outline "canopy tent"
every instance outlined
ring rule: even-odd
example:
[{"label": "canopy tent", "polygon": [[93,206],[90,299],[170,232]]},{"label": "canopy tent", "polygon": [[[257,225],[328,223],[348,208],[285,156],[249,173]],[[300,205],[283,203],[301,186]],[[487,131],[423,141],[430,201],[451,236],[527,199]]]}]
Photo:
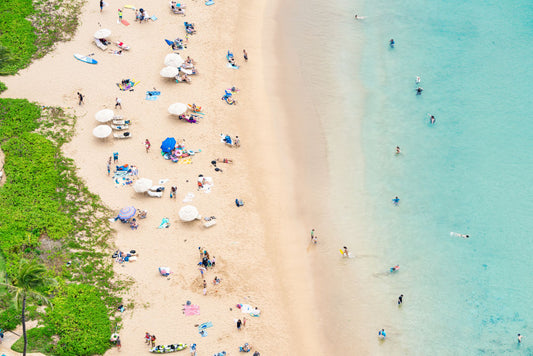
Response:
[{"label": "canopy tent", "polygon": [[108,29],[100,29],[94,33],[94,37],[97,38],[106,38],[110,36],[111,35],[111,31]]},{"label": "canopy tent", "polygon": [[181,56],[179,54],[175,53],[171,53],[166,55],[164,62],[165,65],[168,66],[176,67],[176,68],[180,66],[185,62]]},{"label": "canopy tent", "polygon": [[163,152],[168,153],[172,151],[174,149],[176,145],[176,141],[174,138],[168,137],[162,142],[160,149],[161,147],[161,149]]},{"label": "canopy tent", "polygon": [[122,220],[127,220],[135,216],[136,212],[136,209],[132,206],[128,206],[130,207],[126,207],[120,210],[118,215],[117,217]]},{"label": "canopy tent", "polygon": [[186,221],[186,222],[195,220],[199,217],[199,213],[195,206],[189,205],[185,205],[187,206],[182,207],[179,212],[179,216],[182,221]]},{"label": "canopy tent", "polygon": [[112,130],[112,129],[110,126],[106,125],[99,125],[93,129],[93,135],[99,138],[103,138],[107,137],[111,134]]},{"label": "canopy tent", "polygon": [[95,115],[96,120],[103,123],[110,121],[114,117],[114,113],[113,110],[108,109],[105,109],[98,111]]},{"label": "canopy tent", "polygon": [[177,67],[171,66],[166,66],[168,67],[164,67],[160,72],[160,74],[162,77],[169,78],[173,78],[180,73]]},{"label": "canopy tent", "polygon": [[171,104],[168,108],[168,112],[173,115],[180,115],[186,112],[188,108],[187,105],[186,105],[182,103],[173,103],[175,104]]},{"label": "canopy tent", "polygon": [[141,178],[137,180],[133,186],[133,189],[138,193],[142,193],[146,192],[151,188],[153,184],[152,180],[145,178]]}]

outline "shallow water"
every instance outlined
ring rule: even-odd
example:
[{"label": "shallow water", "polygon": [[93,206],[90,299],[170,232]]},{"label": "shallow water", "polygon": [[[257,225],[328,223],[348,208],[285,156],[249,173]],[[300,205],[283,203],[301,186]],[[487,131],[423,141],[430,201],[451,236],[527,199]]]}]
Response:
[{"label": "shallow water", "polygon": [[[370,340],[383,354],[478,354],[533,353],[526,340],[533,317],[528,302],[533,293],[533,283],[529,280],[528,265],[533,249],[530,236],[533,229],[533,195],[531,185],[533,174],[530,139],[533,125],[529,117],[531,72],[533,9],[531,2],[459,1],[364,2],[356,10],[365,19],[353,20],[354,5],[343,0],[322,5],[310,0],[291,13],[291,24],[285,24],[292,50],[297,53],[307,95],[313,103],[312,114],[319,116],[326,138],[331,186],[329,198],[333,210],[322,218],[332,224],[326,228],[337,237],[321,242],[322,262],[333,261],[328,273],[337,277],[348,269],[358,282],[347,283],[342,293],[331,292],[335,302],[330,309],[346,322],[352,323],[335,334],[355,340]],[[338,258],[338,243],[353,247],[356,258],[348,263]],[[388,341],[380,345],[373,336],[381,326],[388,329]],[[387,268],[397,263],[402,267],[396,275],[387,275]],[[405,295],[405,304],[399,309],[394,301],[401,292]],[[421,77],[422,95],[415,95],[415,79]],[[523,345],[516,344],[516,333],[526,334]],[[451,231],[470,235],[469,240],[449,235]],[[394,207],[390,200],[397,195],[401,199],[399,207]],[[431,126],[428,114],[435,115],[437,122]],[[392,50],[387,43],[393,37],[396,44]],[[396,145],[401,146],[402,154],[394,155]],[[356,158],[362,150],[364,160]]]}]

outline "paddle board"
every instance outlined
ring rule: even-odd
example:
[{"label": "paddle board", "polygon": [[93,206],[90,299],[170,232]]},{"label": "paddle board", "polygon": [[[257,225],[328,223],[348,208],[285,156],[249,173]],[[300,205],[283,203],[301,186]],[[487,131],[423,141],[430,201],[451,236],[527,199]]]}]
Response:
[{"label": "paddle board", "polygon": [[94,59],[90,57],[81,55],[82,54],[74,54],[74,57],[79,60],[86,63],[93,64],[97,64],[98,62]]}]

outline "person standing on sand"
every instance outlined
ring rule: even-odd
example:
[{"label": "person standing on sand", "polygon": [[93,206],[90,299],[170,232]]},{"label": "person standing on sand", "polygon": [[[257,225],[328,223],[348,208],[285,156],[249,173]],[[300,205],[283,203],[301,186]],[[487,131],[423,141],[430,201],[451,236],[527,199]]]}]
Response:
[{"label": "person standing on sand", "polygon": [[79,101],[79,102],[80,107],[83,103],[84,96],[79,92],[77,92],[78,97]]},{"label": "person standing on sand", "polygon": [[116,344],[116,345],[119,351],[121,348],[121,342],[120,337],[117,337]]},{"label": "person standing on sand", "polygon": [[117,97],[116,96],[115,110],[117,107],[121,107],[120,108],[122,111],[121,99]]},{"label": "person standing on sand", "polygon": [[191,345],[191,351],[190,355],[192,356],[196,356],[196,345],[195,343]]},{"label": "person standing on sand", "polygon": [[311,231],[311,241],[315,240],[314,239],[314,236],[315,230],[314,227]]},{"label": "person standing on sand", "polygon": [[203,295],[205,296],[207,293],[207,284],[205,280],[203,280]]},{"label": "person standing on sand", "polygon": [[242,322],[242,327],[244,328],[246,325],[246,319],[244,316]]},{"label": "person standing on sand", "polygon": [[111,159],[111,158],[110,158],[107,164],[107,173],[109,177],[110,173]]},{"label": "person standing on sand", "polygon": [[119,7],[118,12],[119,22],[121,22],[123,17],[123,14],[121,9]]},{"label": "person standing on sand", "polygon": [[243,55],[244,59],[247,63],[248,60],[248,56],[247,53],[245,49],[243,49]]},{"label": "person standing on sand", "polygon": [[386,333],[384,329],[382,329],[378,332],[378,336],[382,336],[380,337],[384,340],[386,337]]},{"label": "person standing on sand", "polygon": [[145,342],[146,344],[150,344],[151,336],[147,331],[145,334]]},{"label": "person standing on sand", "polygon": [[151,346],[154,347],[155,347],[155,343],[156,337],[155,335],[151,335]]},{"label": "person standing on sand", "polygon": [[149,152],[151,145],[150,141],[147,139],[146,138],[145,143],[146,152],[149,153]]},{"label": "person standing on sand", "polygon": [[237,328],[240,332],[241,328],[242,322],[239,318],[236,323]]},{"label": "person standing on sand", "polygon": [[100,12],[104,11],[103,10],[104,3],[103,0],[100,0],[99,4],[100,8]]}]

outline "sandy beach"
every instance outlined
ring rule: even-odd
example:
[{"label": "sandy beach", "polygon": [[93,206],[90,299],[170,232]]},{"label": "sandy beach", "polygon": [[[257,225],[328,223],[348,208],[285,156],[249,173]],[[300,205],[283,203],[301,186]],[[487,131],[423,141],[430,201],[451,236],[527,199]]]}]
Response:
[{"label": "sandy beach", "polygon": [[[310,263],[303,250],[309,252],[309,212],[302,212],[297,188],[298,166],[289,152],[294,148],[286,108],[287,97],[281,80],[272,80],[283,64],[276,56],[275,26],[278,8],[263,0],[256,2],[235,1],[206,6],[201,2],[187,2],[185,17],[171,13],[168,3],[131,3],[158,17],[156,21],[140,24],[135,21],[134,10],[124,9],[124,18],[130,22],[129,26],[118,23],[117,9],[130,2],[118,1],[100,11],[97,2],[85,4],[80,27],[73,41],[59,44],[53,52],[13,77],[4,78],[9,89],[1,97],[26,98],[44,105],[70,107],[78,118],[75,138],[65,147],[65,154],[75,159],[79,173],[91,191],[99,195],[108,207],[115,211],[131,205],[148,211],[148,218],[139,221],[139,228],[133,231],[125,224],[114,222],[114,246],[122,251],[137,250],[138,261],[114,265],[117,277],[132,282],[122,293],[126,310],[122,315],[121,350],[113,348],[106,354],[138,354],[149,349],[144,342],[145,331],[157,336],[156,344],[197,343],[198,355],[211,355],[223,351],[234,355],[246,341],[263,355],[324,355],[324,341]],[[192,84],[176,83],[159,75],[165,55],[173,51],[164,42],[165,38],[185,37],[184,21],[195,23],[197,33],[189,37],[187,49],[178,52],[194,59],[200,74],[191,76]],[[136,165],[140,177],[153,180],[168,179],[162,199],[134,192],[131,186],[116,184],[106,171],[106,162],[113,152],[119,152],[118,165]],[[96,139],[91,132],[98,124],[93,115],[102,108],[114,109],[116,97],[122,99],[122,109],[117,108],[114,113],[132,121],[129,139]],[[161,157],[159,146],[166,137],[184,138],[187,149],[199,150],[188,164],[174,163]],[[101,27],[112,30],[109,40],[127,43],[132,48],[121,56],[101,51],[92,43],[93,33]],[[168,106],[174,102],[197,103],[205,114],[198,124],[186,123],[167,113]],[[202,216],[216,216],[217,225],[205,229],[201,221],[183,222],[178,218],[178,209],[187,204],[194,204]],[[216,266],[206,272],[207,294],[203,295],[202,278],[198,269],[200,246],[216,258]],[[197,190],[197,176],[213,177],[214,185],[209,193]],[[238,105],[228,105],[219,98],[233,85],[241,90],[235,95]],[[260,318],[244,314],[235,307],[239,302],[261,309]],[[126,78],[141,81],[132,91],[119,91],[115,84]],[[229,147],[221,142],[220,133],[241,137],[241,147]],[[187,300],[200,307],[200,315],[185,316],[182,310]],[[86,64],[73,58],[73,53],[94,54],[97,65]],[[234,52],[239,69],[228,68],[225,56],[228,49]],[[215,171],[210,162],[218,158],[231,158],[234,164],[217,164],[224,172]],[[207,337],[202,337],[195,325],[212,321]],[[145,91],[160,90],[162,95],[155,101],[145,100]],[[168,278],[160,276],[158,269],[167,265],[173,272]],[[237,331],[235,319],[247,319],[244,329]],[[170,228],[157,229],[163,218],[170,218]],[[177,199],[169,199],[170,186],[177,186]],[[85,96],[84,105],[78,106],[77,91]],[[150,152],[145,152],[145,138],[153,143]],[[188,193],[195,194],[191,203],[182,202]],[[233,203],[238,197],[246,204],[239,208]],[[241,56],[245,47],[250,58],[247,63]],[[216,276],[222,281],[216,286],[211,283]]]}]

